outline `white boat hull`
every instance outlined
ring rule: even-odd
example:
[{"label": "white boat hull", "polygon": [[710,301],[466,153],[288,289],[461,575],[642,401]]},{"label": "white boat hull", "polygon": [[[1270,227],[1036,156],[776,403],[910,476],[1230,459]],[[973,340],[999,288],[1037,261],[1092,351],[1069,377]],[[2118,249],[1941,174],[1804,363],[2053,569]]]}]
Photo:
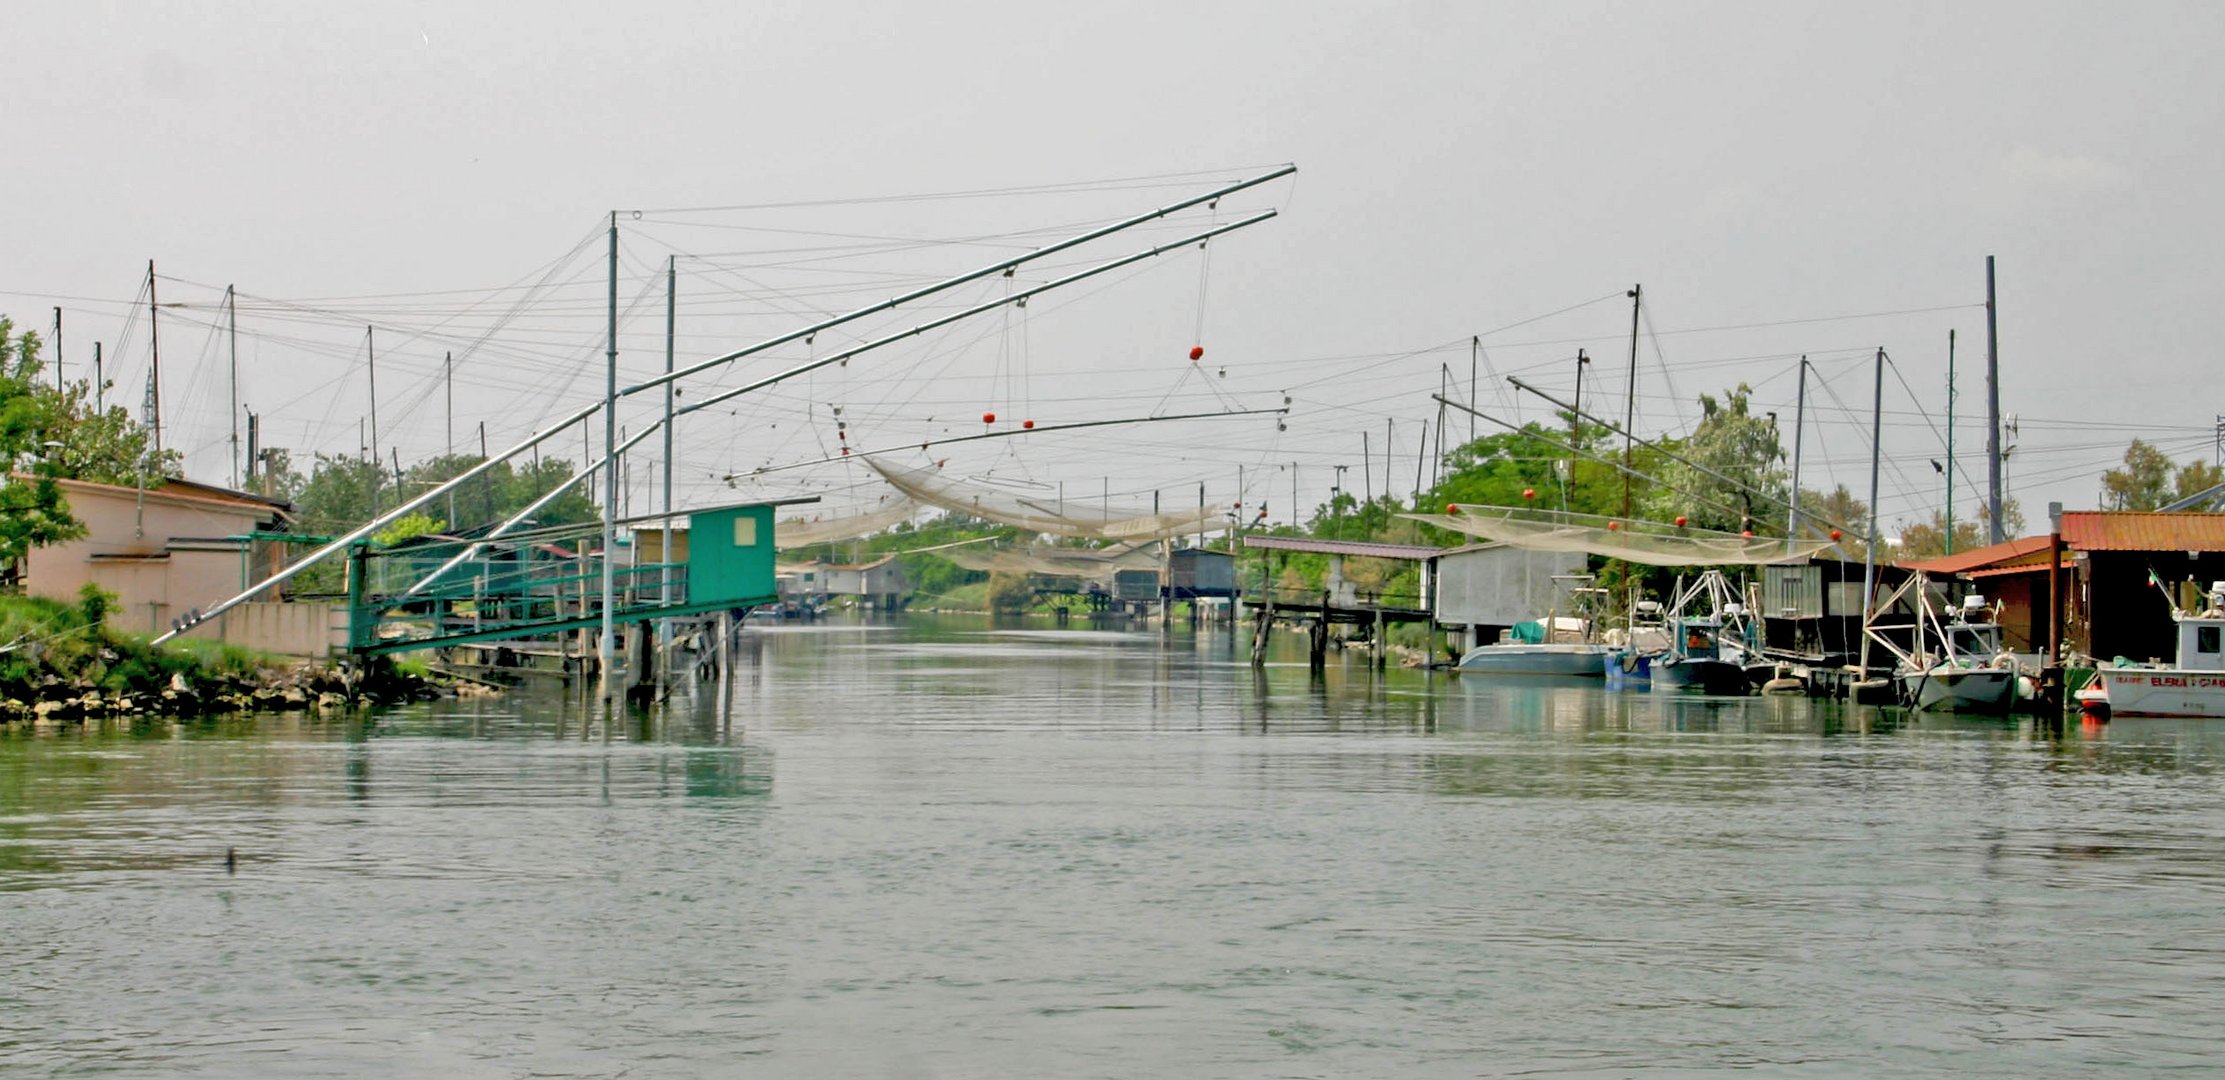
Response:
[{"label": "white boat hull", "polygon": [[2225,717],[2225,672],[2150,668],[2099,668],[2096,677],[2104,693],[2111,715],[2134,717]]},{"label": "white boat hull", "polygon": [[2016,672],[2008,668],[1937,668],[1924,672],[1904,672],[1899,677],[1905,695],[1917,708],[1950,711],[2006,711],[2015,698]]},{"label": "white boat hull", "polygon": [[1456,666],[1459,671],[1471,673],[1603,677],[1605,659],[1616,651],[1612,646],[1596,644],[1541,643],[1537,644],[1492,644],[1471,649]]}]

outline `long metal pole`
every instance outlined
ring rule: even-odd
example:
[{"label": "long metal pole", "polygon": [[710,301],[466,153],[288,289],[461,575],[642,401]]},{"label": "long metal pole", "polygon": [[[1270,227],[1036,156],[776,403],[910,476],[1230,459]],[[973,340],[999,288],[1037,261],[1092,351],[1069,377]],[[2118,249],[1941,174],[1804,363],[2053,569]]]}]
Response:
[{"label": "long metal pole", "polygon": [[2002,515],[2002,491],[1998,362],[1997,311],[1995,284],[1995,258],[1989,254],[1986,259],[1986,309],[1988,340],[1987,372],[1988,416],[1987,446],[1989,487],[1988,492],[1989,542],[1997,544],[2005,540],[2005,531]]},{"label": "long metal pole", "polygon": [[[615,463],[604,469],[605,489],[602,512],[601,629],[598,646],[598,687],[600,698],[606,702],[610,700],[611,672],[615,648],[615,602],[616,518],[619,495],[619,471]],[[617,386],[617,327],[619,239],[616,210],[610,214],[608,253],[608,296],[606,374],[606,393],[603,412],[606,450],[615,458],[617,439],[616,418]]]},{"label": "long metal pole", "polygon": [[[664,388],[663,414],[662,489],[661,507],[665,515],[663,522],[663,562],[670,564],[674,561],[672,549],[673,472],[674,440],[673,430],[674,386],[668,381]],[[676,350],[676,255],[668,256],[665,373],[674,371]],[[660,579],[660,602],[669,605],[671,601],[671,573],[668,565]]]},{"label": "long metal pole", "polygon": [[1864,564],[1864,604],[1863,608],[1865,631],[1873,613],[1871,609],[1875,597],[1877,549],[1880,542],[1878,506],[1881,452],[1882,382],[1886,351],[1879,347],[1876,354],[1873,396],[1872,461],[1869,494],[1869,523]]},{"label": "long metal pole", "polygon": [[237,489],[241,482],[241,467],[240,402],[237,351],[236,287],[228,284],[226,292],[226,303],[228,320],[230,393],[231,402],[232,485]]},{"label": "long metal pole", "polygon": [[[605,403],[596,402],[580,408],[494,457],[483,455],[480,464],[377,517],[236,596],[222,602],[186,624],[187,628],[247,601],[382,528],[408,512],[429,503],[513,457],[535,447],[593,415]],[[927,322],[742,387],[738,387],[675,413],[680,415],[904,339],[995,307],[1081,280],[1181,247],[1273,218],[1275,211],[1269,211],[1100,265],[974,308]],[[1225,189],[1215,195],[1179,203],[1106,230],[1100,230],[992,267],[841,317],[823,325],[836,325],[951,287],[1014,264],[1102,236],[1218,196],[1294,172],[1295,168],[1287,168]],[[803,336],[800,332],[773,338],[727,357],[733,359],[760,352]],[[660,377],[659,385],[712,365],[708,363]],[[154,640],[159,643],[177,635],[174,630]],[[627,389],[619,397],[649,386]]]},{"label": "long metal pole", "polygon": [[96,402],[96,414],[105,414],[105,384],[103,366],[103,343],[96,340],[94,359],[94,390]]},{"label": "long metal pole", "polygon": [[1948,346],[1947,384],[1945,529],[1945,554],[1953,555],[1955,547],[1954,489],[1956,464],[1954,448],[1956,391],[1955,368],[1955,353],[1956,331],[1950,328]]},{"label": "long metal pole", "polygon": [[[1469,400],[1471,406],[1477,405],[1477,377],[1478,359],[1480,355],[1480,335],[1472,336],[1471,347],[1471,374]],[[1469,426],[1469,442],[1475,442],[1476,432],[1474,424],[1475,416],[1471,411]]]},{"label": "long metal pole", "polygon": [[[1117,233],[1297,172],[1296,166],[1284,166],[1264,174],[1150,211],[980,268],[913,291],[749,346],[624,389],[620,396],[627,396],[816,334],[821,331],[888,310],[934,294]],[[1218,230],[1204,234],[1209,237],[1225,230]]]},{"label": "long metal pole", "polygon": [[720,480],[732,480],[744,476],[757,476],[840,461],[853,461],[885,454],[913,451],[965,442],[1046,435],[1055,432],[1101,427],[1198,419],[1220,419],[1259,415],[1288,415],[1288,408],[1176,414],[1043,425],[1030,429],[1012,429],[906,443],[755,468],[746,473],[725,474]]},{"label": "long metal pole", "polygon": [[152,429],[154,450],[158,456],[163,448],[161,413],[158,304],[156,297],[156,281],[155,262],[150,258],[148,265],[148,279],[151,371],[148,396],[151,400]]},{"label": "long metal pole", "polygon": [[1804,426],[1805,390],[1807,378],[1808,363],[1804,355],[1800,359],[1798,373],[1798,390],[1796,400],[1795,435],[1792,455],[1791,504],[1787,527],[1788,553],[1799,537],[1800,517],[1799,501],[1801,489],[1802,453],[1804,446]]},{"label": "long metal pole", "polygon": [[[682,416],[928,331],[1104,273],[1273,218],[1278,214],[1271,210],[1085,269],[1048,282],[1009,294],[828,355],[754,382],[725,390],[677,410],[676,415]],[[621,396],[659,384],[651,382],[623,391]]]},{"label": "long metal pole", "polygon": [[379,442],[377,407],[375,354],[375,326],[366,326],[367,363],[369,390],[369,438],[368,442],[369,456],[374,468],[371,475],[372,485],[371,496],[373,516],[379,512],[380,501]]},{"label": "long metal pole", "polygon": [[602,405],[598,402],[578,409],[549,427],[536,432],[495,458],[483,456],[481,462],[448,481],[438,485],[357,527],[239,594],[215,605],[175,630],[154,639],[152,644],[162,644],[186,629],[219,615],[288,580],[309,567],[344,550],[413,511],[432,502],[466,482],[482,475],[514,456],[534,447],[593,415]]},{"label": "long metal pole", "polygon": [[[1626,438],[1624,454],[1624,465],[1632,464],[1633,438],[1629,433],[1634,424],[1635,392],[1642,297],[1642,283],[1633,286],[1627,295],[1633,300],[1629,374],[1626,392],[1626,416],[1624,425]],[[1622,512],[1624,517],[1629,517],[1632,509],[1632,491],[1630,475],[1627,471],[1624,475],[1624,486]]]},{"label": "long metal pole", "polygon": [[63,309],[59,306],[54,306],[54,356],[56,387],[57,394],[64,390],[63,357]]}]

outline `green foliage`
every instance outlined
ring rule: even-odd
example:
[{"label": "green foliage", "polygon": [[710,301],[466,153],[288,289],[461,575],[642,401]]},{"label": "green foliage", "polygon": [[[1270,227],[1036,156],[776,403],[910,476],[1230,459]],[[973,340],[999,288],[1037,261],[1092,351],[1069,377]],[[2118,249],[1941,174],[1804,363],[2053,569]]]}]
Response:
[{"label": "green foliage", "polygon": [[[1676,455],[1693,463],[1673,460],[1662,462],[1656,474],[1662,482],[1641,505],[1655,518],[1669,520],[1682,513],[1693,527],[1732,532],[1751,530],[1758,535],[1780,534],[1787,515],[1782,502],[1790,495],[1787,473],[1779,465],[1784,456],[1774,418],[1754,416],[1750,411],[1751,389],[1742,383],[1719,399],[1707,393],[1699,397],[1703,417],[1689,438],[1675,448]],[[1705,494],[1709,501],[1702,503],[1692,495]]]},{"label": "green foliage", "polygon": [[2197,458],[2179,466],[2175,476],[2174,500],[2191,497],[2225,482],[2225,470],[2213,463],[2203,461]]},{"label": "green foliage", "polygon": [[2136,437],[2125,452],[2123,468],[2108,470],[2103,475],[2103,489],[2112,509],[2143,511],[2156,509],[2169,501],[2172,489],[2172,462],[2158,448]]},{"label": "green foliage", "polygon": [[447,522],[421,512],[413,512],[395,521],[383,530],[373,534],[373,542],[382,547],[391,547],[417,537],[439,533],[445,528]]},{"label": "green foliage", "polygon": [[80,589],[79,615],[85,624],[98,626],[103,623],[108,612],[113,609],[118,597],[99,588],[95,583],[87,582]]}]

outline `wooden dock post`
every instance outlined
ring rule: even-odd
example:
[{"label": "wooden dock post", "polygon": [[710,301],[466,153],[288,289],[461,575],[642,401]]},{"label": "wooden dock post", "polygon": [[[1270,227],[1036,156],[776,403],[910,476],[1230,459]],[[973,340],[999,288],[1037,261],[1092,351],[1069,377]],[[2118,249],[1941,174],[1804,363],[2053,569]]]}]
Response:
[{"label": "wooden dock post", "polygon": [[731,612],[723,610],[718,613],[716,632],[717,636],[716,661],[718,685],[717,692],[718,712],[722,728],[731,724],[731,694],[734,620]]},{"label": "wooden dock post", "polygon": [[1387,643],[1386,638],[1387,624],[1383,612],[1379,609],[1374,612],[1372,648],[1371,660],[1374,668],[1379,671],[1386,669],[1387,653]]}]

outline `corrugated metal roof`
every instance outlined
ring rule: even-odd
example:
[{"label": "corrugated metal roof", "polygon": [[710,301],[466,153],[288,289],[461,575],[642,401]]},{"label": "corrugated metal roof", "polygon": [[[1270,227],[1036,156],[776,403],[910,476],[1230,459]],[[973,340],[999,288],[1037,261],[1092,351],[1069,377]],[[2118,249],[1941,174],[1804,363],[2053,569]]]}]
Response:
[{"label": "corrugated metal roof", "polygon": [[2075,550],[2092,551],[2225,551],[2225,513],[2100,511],[2064,512],[2061,518],[2061,532],[2066,546]]},{"label": "corrugated metal roof", "polygon": [[1244,547],[1252,548],[1296,551],[1344,556],[1416,561],[1432,559],[1445,553],[1445,549],[1430,546],[1266,536],[1244,536]]},{"label": "corrugated metal roof", "polygon": [[2008,540],[2002,543],[1929,559],[1901,564],[1908,569],[1934,575],[1959,573],[1994,566],[2037,554],[2041,556],[2044,567],[2044,555],[2051,542],[2047,535]]}]

